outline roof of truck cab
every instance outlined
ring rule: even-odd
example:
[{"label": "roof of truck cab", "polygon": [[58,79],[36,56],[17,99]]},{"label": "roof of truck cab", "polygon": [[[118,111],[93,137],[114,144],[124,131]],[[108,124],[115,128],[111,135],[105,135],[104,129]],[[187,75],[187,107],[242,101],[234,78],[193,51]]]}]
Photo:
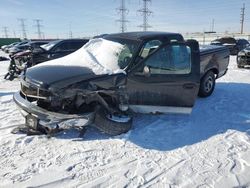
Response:
[{"label": "roof of truck cab", "polygon": [[147,31],[145,32],[130,32],[120,33],[110,34],[103,37],[106,38],[112,37],[121,38],[126,38],[136,40],[145,40],[150,39],[163,37],[167,37],[176,39],[183,40],[183,39],[182,35],[178,33],[164,32],[151,31]]}]

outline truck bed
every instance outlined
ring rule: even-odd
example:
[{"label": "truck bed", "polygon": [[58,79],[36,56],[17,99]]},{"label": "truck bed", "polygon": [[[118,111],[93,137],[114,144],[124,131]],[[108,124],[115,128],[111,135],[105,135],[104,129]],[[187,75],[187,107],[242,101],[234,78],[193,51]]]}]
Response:
[{"label": "truck bed", "polygon": [[223,51],[228,51],[228,49],[224,46],[209,45],[200,45],[200,55],[204,55],[208,53]]},{"label": "truck bed", "polygon": [[200,67],[201,77],[205,74],[210,70],[211,70],[217,75],[217,79],[218,78],[222,76],[226,73],[229,62],[230,53],[228,49],[229,48],[223,47],[225,46],[207,45],[200,45],[200,63],[201,61]]}]

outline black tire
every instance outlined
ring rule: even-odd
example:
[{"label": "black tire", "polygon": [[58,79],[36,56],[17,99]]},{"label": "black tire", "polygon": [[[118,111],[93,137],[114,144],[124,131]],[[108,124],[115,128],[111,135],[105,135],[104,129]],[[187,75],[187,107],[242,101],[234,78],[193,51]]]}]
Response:
[{"label": "black tire", "polygon": [[9,76],[9,72],[5,74],[4,79],[6,79],[7,80]]},{"label": "black tire", "polygon": [[100,108],[96,113],[94,122],[93,126],[100,130],[100,131],[112,136],[114,136],[122,134],[127,132],[131,129],[132,125],[132,117],[130,117],[129,116],[128,121],[120,122],[112,120],[109,118],[107,117],[109,116],[103,108]]},{"label": "black tire", "polygon": [[13,81],[15,77],[13,74],[10,74],[8,79],[11,81]]},{"label": "black tire", "polygon": [[208,71],[202,78],[200,84],[200,86],[198,96],[201,97],[206,97],[210,96],[213,92],[215,87],[215,75],[212,71]]},{"label": "black tire", "polygon": [[238,63],[237,67],[240,68],[244,68],[244,66],[243,65],[239,65]]}]

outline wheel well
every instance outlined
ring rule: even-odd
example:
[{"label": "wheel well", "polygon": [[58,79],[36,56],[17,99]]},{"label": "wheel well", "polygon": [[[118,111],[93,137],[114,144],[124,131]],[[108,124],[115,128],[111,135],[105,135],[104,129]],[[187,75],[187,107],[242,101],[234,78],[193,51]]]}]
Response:
[{"label": "wheel well", "polygon": [[206,72],[211,71],[216,75],[216,78],[219,72],[218,69],[214,68],[211,69]]}]

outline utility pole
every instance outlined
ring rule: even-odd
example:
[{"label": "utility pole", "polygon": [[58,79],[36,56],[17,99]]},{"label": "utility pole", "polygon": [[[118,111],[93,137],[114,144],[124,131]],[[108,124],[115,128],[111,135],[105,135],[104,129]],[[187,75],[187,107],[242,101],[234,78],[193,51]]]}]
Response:
[{"label": "utility pole", "polygon": [[15,30],[13,30],[13,34],[14,38],[16,38],[16,34]]},{"label": "utility pole", "polygon": [[241,9],[241,21],[240,19],[241,27],[241,32],[239,33],[243,34],[244,30],[244,26],[245,12],[245,3],[243,3],[243,7]]},{"label": "utility pole", "polygon": [[4,37],[7,38],[8,38],[8,27],[3,27]]},{"label": "utility pole", "polygon": [[38,39],[42,39],[42,34],[41,29],[42,25],[41,24],[42,20],[40,19],[34,19],[35,23],[36,23],[35,27],[37,27],[37,32],[36,32],[38,35]]},{"label": "utility pole", "polygon": [[71,21],[69,24],[69,38],[73,39],[71,38],[73,38],[73,34],[71,26]]},{"label": "utility pole", "polygon": [[17,20],[20,21],[21,30],[23,35],[23,38],[26,39],[27,39],[26,29],[25,20],[26,19],[20,18]]},{"label": "utility pole", "polygon": [[148,3],[152,1],[150,0],[143,0],[143,8],[138,10],[138,11],[143,17],[143,24],[138,27],[144,28],[143,29],[143,31],[147,31],[148,28],[152,28],[151,27],[148,23],[148,18],[153,12],[148,9]]},{"label": "utility pole", "polygon": [[121,26],[120,24],[120,29],[122,33],[126,31],[127,27],[126,29],[126,24],[128,21],[127,19],[126,21],[126,16],[128,13],[128,9],[126,9],[125,2],[125,0],[121,0],[121,4],[119,8],[117,8],[118,14],[120,14],[120,16],[121,16],[119,20],[115,20],[118,22],[120,22]]},{"label": "utility pole", "polygon": [[214,30],[215,20],[213,18],[212,23],[211,31],[214,32]]}]

